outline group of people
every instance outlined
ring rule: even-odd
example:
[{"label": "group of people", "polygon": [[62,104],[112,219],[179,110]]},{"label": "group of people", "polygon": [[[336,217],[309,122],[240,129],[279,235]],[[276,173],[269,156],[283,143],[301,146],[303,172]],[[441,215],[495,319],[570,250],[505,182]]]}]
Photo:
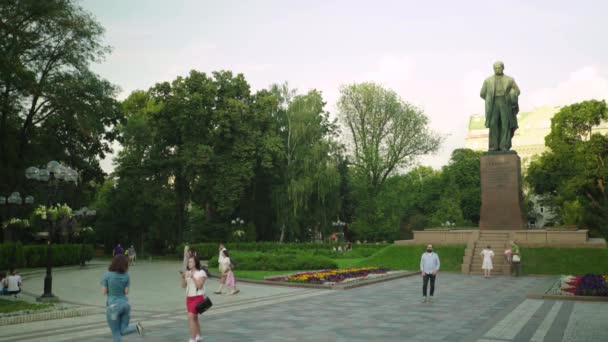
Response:
[{"label": "group of people", "polygon": [[134,265],[136,260],[136,252],[134,246],[132,245],[128,248],[126,250],[122,247],[120,243],[119,242],[115,248],[114,248],[113,252],[113,256],[120,255],[125,255],[128,257],[129,265]]},{"label": "group of people", "polygon": [[[510,247],[504,251],[505,261],[511,266],[512,272],[517,277],[519,277],[521,273],[521,258],[520,249],[518,245],[514,241],[510,241]],[[482,250],[481,255],[483,258],[482,265],[482,269],[484,272],[484,278],[491,278],[491,272],[493,268],[493,264],[492,260],[495,254],[489,244],[485,249]]]},{"label": "group of people", "polygon": [[11,295],[15,297],[21,292],[22,283],[22,279],[17,270],[13,269],[8,272],[9,273],[0,272],[0,295]]},{"label": "group of people", "polygon": [[[427,247],[426,252],[422,254],[420,262],[420,270],[423,281],[423,303],[431,302],[434,294],[436,277],[440,267],[440,262],[438,254],[433,251],[433,245],[430,243]],[[512,266],[512,271],[516,277],[519,277],[521,273],[521,255],[520,248],[514,241],[510,241],[510,248],[504,252],[507,263]],[[495,255],[490,246],[489,245],[480,253],[483,258],[482,267],[485,279],[491,277],[491,271],[493,268],[492,260]],[[427,291],[430,282],[430,292]]]}]

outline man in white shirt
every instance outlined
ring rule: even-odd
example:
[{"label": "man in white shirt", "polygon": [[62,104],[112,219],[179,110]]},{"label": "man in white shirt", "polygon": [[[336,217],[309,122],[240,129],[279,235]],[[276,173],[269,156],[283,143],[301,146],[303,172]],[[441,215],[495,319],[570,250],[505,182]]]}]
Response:
[{"label": "man in white shirt", "polygon": [[[435,284],[436,275],[440,267],[440,263],[439,258],[437,254],[433,252],[433,248],[432,244],[429,244],[425,253],[423,253],[421,257],[420,266],[421,274],[423,278],[423,302],[430,302],[434,294]],[[427,297],[427,287],[430,279],[430,297]]]}]

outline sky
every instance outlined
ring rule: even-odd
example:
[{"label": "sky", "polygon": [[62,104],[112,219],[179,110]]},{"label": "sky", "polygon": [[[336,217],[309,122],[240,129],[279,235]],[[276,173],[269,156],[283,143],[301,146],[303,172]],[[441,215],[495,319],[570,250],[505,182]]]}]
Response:
[{"label": "sky", "polygon": [[[320,90],[327,103],[326,109],[334,116],[341,85],[372,80],[392,89],[404,100],[421,108],[429,118],[431,128],[446,138],[438,154],[423,157],[419,163],[437,168],[446,164],[453,149],[464,146],[469,115],[483,112],[483,100],[478,96],[483,80],[492,74],[492,64],[499,59],[505,63],[505,73],[515,79],[521,90],[520,107],[523,112],[545,105],[559,106],[593,98],[608,99],[608,46],[606,42],[608,2],[596,1],[372,1],[285,1],[263,0],[252,1],[160,0],[81,0],[80,5],[95,16],[105,29],[104,42],[114,49],[103,62],[92,66],[94,71],[120,87],[120,100],[136,89],[146,90],[158,82],[169,81],[194,69],[204,72],[227,70],[244,74],[253,91],[266,88],[272,84],[286,82],[302,94],[313,88]],[[111,156],[102,161],[102,168],[109,173],[113,169]]]}]

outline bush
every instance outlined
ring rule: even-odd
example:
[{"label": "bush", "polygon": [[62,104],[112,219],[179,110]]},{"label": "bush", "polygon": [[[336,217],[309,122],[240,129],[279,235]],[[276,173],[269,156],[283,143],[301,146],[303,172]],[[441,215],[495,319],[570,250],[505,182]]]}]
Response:
[{"label": "bush", "polygon": [[[285,253],[268,253],[244,251],[233,251],[231,254],[231,259],[235,264],[235,270],[250,270],[306,270],[329,269],[334,269],[338,268],[337,264],[332,260],[323,256],[317,256],[309,254]],[[208,262],[208,266],[212,269],[218,267],[218,256],[214,255]]]},{"label": "bush", "polygon": [[[333,252],[333,248],[340,245],[344,247],[344,243],[289,243],[267,242],[242,242],[240,243],[229,243],[227,246],[230,251],[252,251],[269,253],[290,254],[308,254],[321,255],[333,258],[352,258],[367,257],[387,246],[386,244],[352,244],[353,250],[348,252]],[[196,251],[202,260],[208,260],[218,255],[218,243],[198,243],[189,245],[191,249]],[[178,246],[177,253],[179,260],[183,257],[184,244]]]},{"label": "bush", "polygon": [[[375,254],[369,258],[360,262],[357,266],[361,267],[372,266],[415,271],[420,269],[420,258],[426,249],[426,245],[392,245]],[[441,246],[437,245],[434,249],[439,256],[440,260],[440,271],[460,271],[466,246],[462,245],[448,246]]]},{"label": "bush", "polygon": [[[21,242],[9,243],[0,244],[0,269],[3,270],[11,268],[25,268],[42,267],[46,266],[47,260],[47,245],[28,245],[22,246]],[[82,257],[86,261],[90,261],[94,254],[93,246],[89,245],[71,244],[55,244],[52,249],[53,253],[53,265],[56,266],[79,265]]]}]

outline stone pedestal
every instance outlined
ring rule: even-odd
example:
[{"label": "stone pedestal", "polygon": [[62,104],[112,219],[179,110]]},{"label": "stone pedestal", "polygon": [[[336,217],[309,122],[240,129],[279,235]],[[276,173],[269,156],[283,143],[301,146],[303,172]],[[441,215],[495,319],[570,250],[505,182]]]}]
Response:
[{"label": "stone pedestal", "polygon": [[520,158],[516,153],[487,154],[481,157],[481,204],[480,221],[479,226],[480,230],[521,230],[526,228],[524,212],[523,211],[523,201]]}]

